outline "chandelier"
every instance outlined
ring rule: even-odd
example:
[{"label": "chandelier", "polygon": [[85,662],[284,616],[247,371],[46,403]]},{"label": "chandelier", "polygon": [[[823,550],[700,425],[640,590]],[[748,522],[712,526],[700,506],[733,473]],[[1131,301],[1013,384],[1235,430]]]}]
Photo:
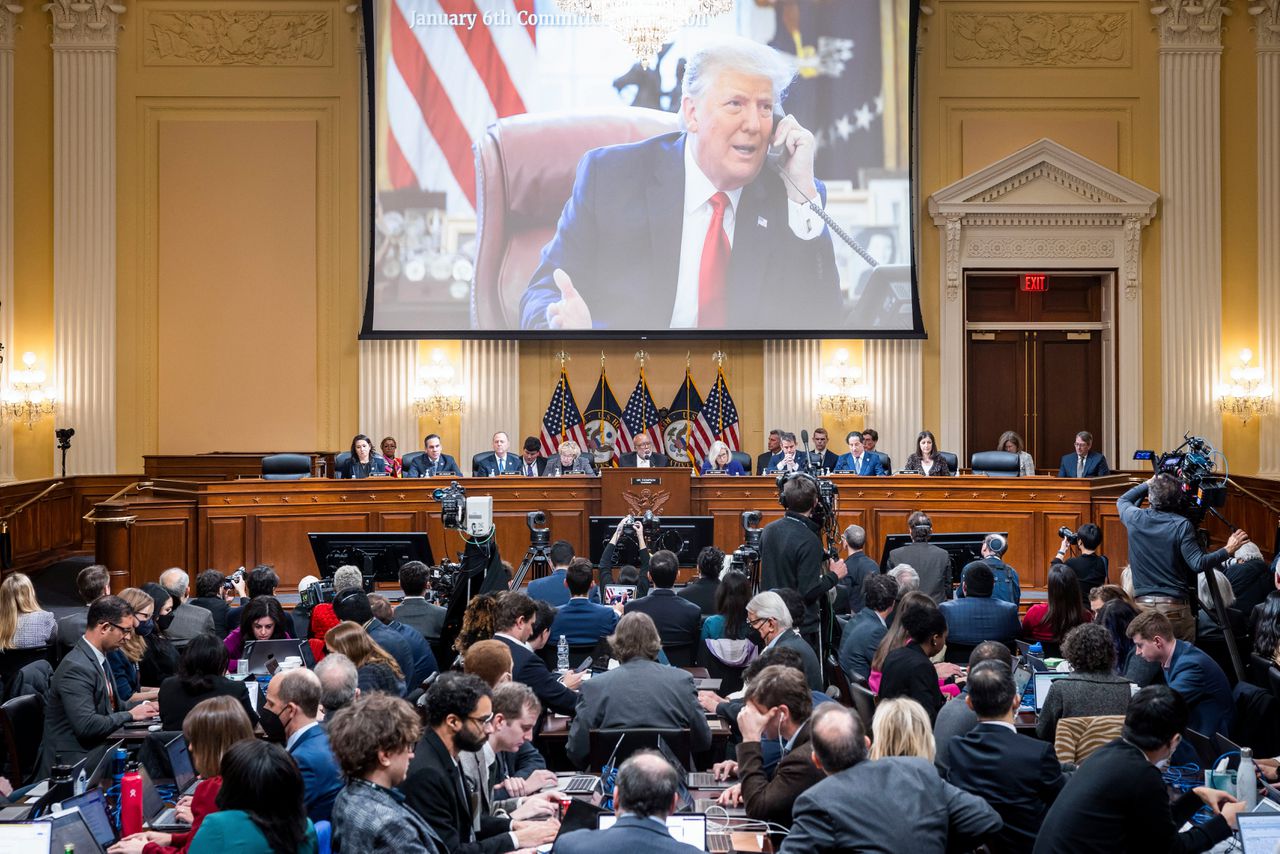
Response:
[{"label": "chandelier", "polygon": [[1251,364],[1253,352],[1246,348],[1240,352],[1240,364],[1232,368],[1230,372],[1231,383],[1219,383],[1215,389],[1215,397],[1222,412],[1238,416],[1244,424],[1252,417],[1270,414],[1273,406],[1273,387],[1264,381],[1264,372],[1261,366]]},{"label": "chandelier", "polygon": [[562,12],[593,18],[610,27],[622,37],[643,67],[650,68],[663,45],[670,41],[680,29],[699,18],[716,16],[732,11],[733,0],[557,0]]},{"label": "chandelier", "polygon": [[33,429],[35,423],[43,417],[54,413],[56,406],[56,394],[52,388],[45,386],[46,373],[36,367],[36,355],[32,352],[25,352],[22,358],[24,369],[13,372],[11,383],[0,396],[0,416],[6,420],[25,422],[28,429]]},{"label": "chandelier", "polygon": [[865,414],[867,410],[868,387],[862,381],[862,368],[850,365],[848,351],[842,348],[836,352],[835,361],[824,370],[825,381],[818,397],[818,405],[821,412],[837,416],[841,421],[845,421],[855,414]]},{"label": "chandelier", "polygon": [[455,370],[445,357],[442,351],[437,349],[432,353],[432,361],[418,369],[418,383],[412,403],[416,412],[420,415],[431,415],[438,424],[447,415],[458,415],[464,410],[464,401],[461,389],[455,382]]}]

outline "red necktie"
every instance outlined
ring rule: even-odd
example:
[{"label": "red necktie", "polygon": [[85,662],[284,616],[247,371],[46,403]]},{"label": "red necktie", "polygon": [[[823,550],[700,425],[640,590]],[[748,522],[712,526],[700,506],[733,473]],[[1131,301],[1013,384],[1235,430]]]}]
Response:
[{"label": "red necktie", "polygon": [[721,191],[710,198],[709,202],[712,207],[711,221],[704,241],[699,272],[698,309],[698,325],[703,328],[723,326],[727,320],[727,278],[731,246],[723,223],[725,207],[730,203],[727,194]]}]

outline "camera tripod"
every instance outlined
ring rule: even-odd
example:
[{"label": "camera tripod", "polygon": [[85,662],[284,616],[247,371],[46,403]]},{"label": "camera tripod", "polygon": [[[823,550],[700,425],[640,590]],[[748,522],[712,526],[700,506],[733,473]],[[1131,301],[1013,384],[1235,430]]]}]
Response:
[{"label": "camera tripod", "polygon": [[510,585],[510,589],[517,590],[523,585],[526,575],[535,567],[539,568],[542,572],[535,572],[533,576],[535,579],[551,574],[550,545],[534,543],[529,548],[520,563]]}]

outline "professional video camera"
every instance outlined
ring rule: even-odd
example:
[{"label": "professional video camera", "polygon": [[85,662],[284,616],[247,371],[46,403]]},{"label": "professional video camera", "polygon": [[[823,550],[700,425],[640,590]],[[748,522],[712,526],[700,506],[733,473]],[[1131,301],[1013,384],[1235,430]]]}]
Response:
[{"label": "professional video camera", "polygon": [[837,521],[838,499],[839,491],[837,485],[828,478],[820,478],[806,472],[793,472],[777,476],[777,485],[780,504],[785,484],[792,479],[805,478],[812,480],[817,487],[818,499],[814,509],[810,515],[813,520],[825,534],[826,548],[829,557],[834,560],[839,558]]},{"label": "professional video camera", "polygon": [[1186,433],[1182,444],[1172,451],[1157,455],[1151,450],[1135,451],[1134,459],[1150,461],[1156,474],[1168,474],[1182,486],[1177,508],[1167,508],[1187,518],[1198,526],[1207,514],[1225,505],[1227,477],[1226,471],[1219,475],[1215,471],[1215,457],[1222,456],[1203,438]]},{"label": "professional video camera", "polygon": [[491,496],[467,497],[465,490],[457,481],[451,481],[449,486],[436,489],[432,493],[432,498],[441,504],[441,518],[443,526],[447,529],[455,529],[473,537],[487,537],[493,530],[492,512],[493,500]]},{"label": "professional video camera", "polygon": [[744,534],[744,542],[731,554],[731,568],[742,573],[754,582],[759,565],[761,553],[761,534],[762,530],[759,526],[762,514],[758,511],[746,511],[741,514],[741,523]]},{"label": "professional video camera", "polygon": [[526,524],[530,531],[531,547],[539,547],[549,545],[550,528],[546,526],[547,517],[544,511],[539,510],[526,513]]},{"label": "professional video camera", "polygon": [[445,560],[438,566],[428,567],[428,578],[433,598],[438,604],[445,605],[449,602],[458,583],[462,568],[461,563],[451,562]]},{"label": "professional video camera", "polygon": [[308,611],[312,610],[319,604],[333,601],[336,595],[332,577],[314,582],[299,592],[300,602],[300,607]]}]

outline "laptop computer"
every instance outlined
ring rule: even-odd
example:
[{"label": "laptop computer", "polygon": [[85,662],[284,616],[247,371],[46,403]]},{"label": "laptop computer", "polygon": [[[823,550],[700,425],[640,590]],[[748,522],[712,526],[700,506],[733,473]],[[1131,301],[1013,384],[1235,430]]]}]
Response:
[{"label": "laptop computer", "polygon": [[148,827],[153,830],[172,833],[189,831],[191,826],[187,823],[180,821],[177,817],[173,807],[166,805],[145,767],[140,768],[143,788],[143,816]]},{"label": "laptop computer", "polygon": [[50,817],[52,850],[58,854],[68,851],[68,847],[77,854],[104,854],[105,850],[96,837],[78,809],[70,809],[57,812]]},{"label": "laptop computer", "polygon": [[1250,812],[1238,814],[1237,819],[1243,854],[1274,854],[1280,844],[1280,812]]},{"label": "laptop computer", "polygon": [[1037,714],[1041,712],[1046,701],[1049,689],[1053,682],[1071,674],[1060,672],[1036,672],[1034,677],[1035,710]]},{"label": "laptop computer", "polygon": [[[314,661],[308,662],[311,657],[308,642],[292,639],[272,639],[260,641],[256,640],[246,641],[243,656],[248,662],[248,673],[252,675],[268,674],[269,670],[267,663],[270,658],[279,663],[283,663],[287,657],[299,657],[307,668],[314,666]],[[302,648],[306,648],[305,654]]]},{"label": "laptop computer", "polygon": [[688,788],[703,789],[725,789],[731,786],[732,782],[716,779],[714,774],[710,772],[688,772],[682,762],[660,735],[657,741],[658,749],[673,766]]},{"label": "laptop computer", "polygon": [[116,751],[126,745],[122,739],[108,744],[97,764],[87,778],[86,783],[87,789],[91,789],[106,786],[113,780],[113,769]]},{"label": "laptop computer", "polygon": [[1183,731],[1182,735],[1185,742],[1191,745],[1196,754],[1198,762],[1202,769],[1208,769],[1220,754],[1215,749],[1209,737],[1189,728]]},{"label": "laptop computer", "polygon": [[[674,814],[667,817],[666,822],[668,831],[673,838],[702,851],[717,854],[728,854],[732,849],[732,843],[728,833],[708,832],[706,814]],[[617,815],[605,814],[597,817],[597,828],[603,830],[613,826],[617,820]]]},{"label": "laptop computer", "polygon": [[65,800],[61,804],[61,810],[77,810],[89,828],[98,844],[104,849],[108,848],[117,841],[117,836],[107,811],[107,805],[102,790],[97,788],[87,789],[84,794]]},{"label": "laptop computer", "polygon": [[0,851],[24,852],[22,854],[49,854],[52,836],[52,824],[46,820],[37,822],[17,822],[0,824]]},{"label": "laptop computer", "polygon": [[179,735],[166,744],[166,751],[174,777],[175,785],[179,797],[193,793],[198,781],[197,775],[193,767],[190,757],[187,744],[184,736]]}]

